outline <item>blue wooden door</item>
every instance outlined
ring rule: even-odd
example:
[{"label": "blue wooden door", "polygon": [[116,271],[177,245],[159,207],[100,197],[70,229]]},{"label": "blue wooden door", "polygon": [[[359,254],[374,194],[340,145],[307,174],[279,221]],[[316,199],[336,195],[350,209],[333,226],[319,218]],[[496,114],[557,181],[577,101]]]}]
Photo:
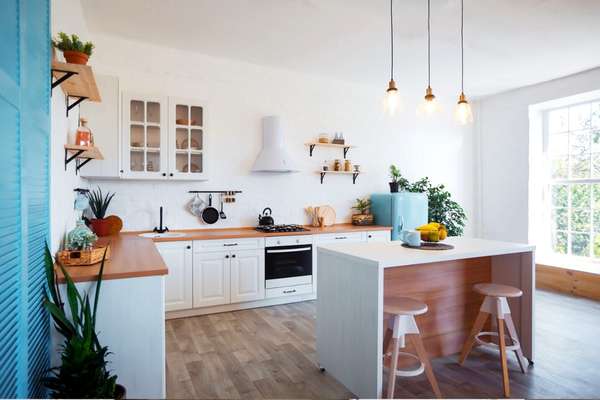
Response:
[{"label": "blue wooden door", "polygon": [[49,142],[50,128],[49,105],[50,59],[49,0],[1,0],[0,5],[0,397],[36,397],[45,395],[39,379],[45,374],[49,364],[49,321],[41,303],[44,286],[43,254],[44,244],[48,237],[49,205]]}]

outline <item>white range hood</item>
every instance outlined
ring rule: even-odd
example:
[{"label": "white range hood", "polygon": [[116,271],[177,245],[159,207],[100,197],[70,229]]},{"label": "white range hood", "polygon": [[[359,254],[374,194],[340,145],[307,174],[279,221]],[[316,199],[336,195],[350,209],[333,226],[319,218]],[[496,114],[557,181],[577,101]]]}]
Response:
[{"label": "white range hood", "polygon": [[282,173],[299,171],[285,148],[283,132],[281,128],[280,118],[276,116],[263,117],[262,123],[263,127],[263,147],[256,160],[252,169],[253,172],[277,172]]}]

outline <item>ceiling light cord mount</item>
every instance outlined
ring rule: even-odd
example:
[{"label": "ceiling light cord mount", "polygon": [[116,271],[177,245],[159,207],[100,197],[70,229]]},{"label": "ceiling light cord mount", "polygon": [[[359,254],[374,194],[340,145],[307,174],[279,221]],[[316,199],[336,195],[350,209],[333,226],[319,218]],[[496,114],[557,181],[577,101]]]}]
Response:
[{"label": "ceiling light cord mount", "polygon": [[431,4],[430,0],[427,0],[427,68],[428,66],[427,75],[427,87],[424,99],[417,109],[417,115],[430,116],[436,114],[440,111],[440,107],[431,87]]},{"label": "ceiling light cord mount", "polygon": [[393,0],[390,0],[390,79],[386,91],[384,99],[384,112],[390,116],[395,115],[398,111],[400,107],[400,101],[398,91],[396,84],[394,80],[394,35],[393,12]]},{"label": "ceiling light cord mount", "polygon": [[473,122],[473,116],[471,107],[464,92],[464,0],[461,0],[460,5],[461,5],[460,14],[460,39],[461,61],[461,90],[454,115],[457,122],[462,125],[466,125]]}]

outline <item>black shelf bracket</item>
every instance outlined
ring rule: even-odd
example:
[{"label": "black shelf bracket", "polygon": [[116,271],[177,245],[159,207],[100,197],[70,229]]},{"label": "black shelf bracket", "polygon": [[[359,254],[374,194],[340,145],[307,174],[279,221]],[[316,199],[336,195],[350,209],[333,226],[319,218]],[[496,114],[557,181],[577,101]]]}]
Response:
[{"label": "black shelf bracket", "polygon": [[313,151],[316,145],[315,144],[311,144],[310,143],[309,148],[310,157],[312,157],[313,153]]},{"label": "black shelf bracket", "polygon": [[[53,89],[74,75],[77,75],[78,73],[74,71],[69,71],[58,69],[52,69],[51,72],[51,88]],[[64,73],[64,75],[59,78],[57,78],[53,83],[52,78],[52,72],[56,72],[54,71]]]},{"label": "black shelf bracket", "polygon": [[355,172],[353,174],[353,184],[357,183],[356,182],[356,180],[358,176],[361,173]]},{"label": "black shelf bracket", "polygon": [[344,159],[346,159],[348,151],[351,148],[347,146],[346,145],[343,149]]},{"label": "black shelf bracket", "polygon": [[[84,96],[82,97],[66,95],[66,114],[67,118],[69,115],[69,111],[73,108],[75,107],[83,101],[87,99],[88,98]],[[70,103],[69,99],[72,97],[78,99],[73,102],[74,103]]]},{"label": "black shelf bracket", "polygon": [[[309,154],[311,158],[313,156],[313,152],[315,148],[318,145],[315,143],[310,143],[309,146]],[[344,159],[348,158],[347,157],[347,154],[351,146],[345,146],[343,147],[343,151]]]},{"label": "black shelf bracket", "polygon": [[69,152],[66,148],[65,151],[65,155],[64,159],[65,163],[65,171],[67,170],[67,166],[71,161],[76,160],[76,167],[75,172],[77,176],[79,170],[93,158],[77,158],[85,151],[83,150],[77,150],[76,152],[69,156]]},{"label": "black shelf bracket", "polygon": [[326,172],[320,172],[320,183],[323,184],[323,180],[326,174]]}]

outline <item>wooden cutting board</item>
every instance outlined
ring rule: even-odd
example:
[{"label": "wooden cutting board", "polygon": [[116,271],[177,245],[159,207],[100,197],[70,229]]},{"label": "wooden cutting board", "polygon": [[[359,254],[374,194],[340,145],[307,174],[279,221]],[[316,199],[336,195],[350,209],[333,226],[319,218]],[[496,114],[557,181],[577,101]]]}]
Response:
[{"label": "wooden cutting board", "polygon": [[318,216],[319,218],[323,218],[323,225],[326,226],[331,226],[335,224],[336,219],[336,215],[335,211],[331,206],[325,205],[323,206],[319,206],[318,209]]}]

